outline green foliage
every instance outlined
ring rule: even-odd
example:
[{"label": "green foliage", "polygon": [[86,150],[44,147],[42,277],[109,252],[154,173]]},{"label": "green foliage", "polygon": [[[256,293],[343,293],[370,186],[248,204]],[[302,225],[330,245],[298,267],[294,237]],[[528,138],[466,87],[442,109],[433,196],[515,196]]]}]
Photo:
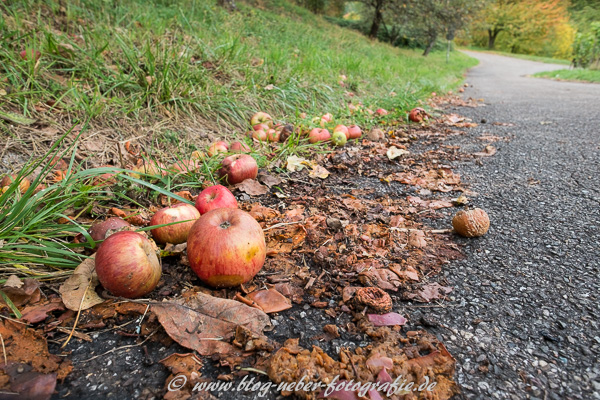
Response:
[{"label": "green foliage", "polygon": [[600,83],[600,70],[585,69],[578,68],[574,69],[569,69],[554,71],[550,71],[542,72],[534,74],[534,76],[559,80],[591,82]]},{"label": "green foliage", "polygon": [[576,67],[580,67],[600,70],[600,22],[592,22],[589,29],[586,32],[578,33],[573,46],[574,59],[573,61]]}]

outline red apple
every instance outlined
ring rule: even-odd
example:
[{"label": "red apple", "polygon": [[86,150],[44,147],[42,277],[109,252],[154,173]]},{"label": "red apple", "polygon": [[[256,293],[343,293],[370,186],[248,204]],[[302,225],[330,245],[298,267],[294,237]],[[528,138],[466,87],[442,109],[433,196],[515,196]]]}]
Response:
[{"label": "red apple", "polygon": [[348,127],[349,137],[351,139],[356,139],[361,137],[362,133],[361,128],[356,125],[352,125]]},{"label": "red apple", "polygon": [[331,136],[328,130],[326,129],[315,128],[310,131],[309,136],[309,142],[314,144],[315,143],[328,140],[332,137]]},{"label": "red apple", "polygon": [[268,131],[270,128],[270,126],[264,123],[260,123],[253,126],[253,130],[256,131],[263,130]]},{"label": "red apple", "polygon": [[115,230],[127,226],[132,226],[129,222],[117,217],[111,217],[104,221],[93,224],[89,229],[89,233],[92,238],[95,242],[103,240],[106,238],[106,235],[109,230]]},{"label": "red apple", "polygon": [[389,114],[387,110],[380,108],[376,110],[375,113],[380,116],[388,115]]},{"label": "red apple", "polygon": [[218,173],[221,178],[226,177],[226,181],[231,185],[243,182],[246,179],[256,179],[258,172],[258,167],[254,158],[246,154],[236,154],[225,158],[222,162],[222,168],[218,170]]},{"label": "red apple", "polygon": [[267,131],[265,130],[258,130],[253,132],[252,138],[257,140],[260,141],[266,141],[267,139]]},{"label": "red apple", "polygon": [[238,141],[236,141],[231,143],[229,147],[229,151],[235,153],[240,153],[249,152],[251,151],[250,147],[246,144],[242,142]]},{"label": "red apple", "polygon": [[272,142],[279,142],[281,130],[271,129],[269,129],[266,134],[267,134],[267,141]]},{"label": "red apple", "polygon": [[223,141],[219,141],[214,143],[209,147],[207,151],[208,155],[212,157],[218,153],[226,153],[228,150],[228,144]]},{"label": "red apple", "polygon": [[23,60],[27,60],[31,58],[35,58],[35,61],[39,60],[39,59],[41,56],[41,52],[33,49],[29,49],[31,50],[24,50],[20,52],[20,56]]},{"label": "red apple", "polygon": [[264,123],[271,127],[273,123],[273,119],[272,118],[269,114],[262,112],[257,112],[252,116],[250,121],[251,125],[255,125]]},{"label": "red apple", "polygon": [[161,276],[161,266],[155,251],[150,241],[137,232],[127,231],[121,231],[110,236],[100,245],[95,258],[95,267],[98,278],[103,287],[110,291],[113,295],[128,298],[138,298],[152,291],[157,285]]},{"label": "red apple", "polygon": [[409,120],[413,122],[419,123],[423,121],[428,119],[428,114],[423,108],[417,107],[413,109],[412,109],[409,114]]},{"label": "red apple", "polygon": [[343,132],[345,135],[347,140],[350,139],[350,135],[348,129],[345,125],[338,125],[334,128],[333,132],[334,134],[337,132]]},{"label": "red apple", "polygon": [[219,185],[215,185],[204,189],[198,196],[196,200],[195,207],[202,215],[214,209],[221,208],[238,208],[238,204],[233,194],[225,186]]},{"label": "red apple", "polygon": [[177,244],[184,243],[187,239],[189,231],[194,223],[200,216],[200,214],[196,207],[186,203],[178,203],[157,211],[151,219],[149,224],[152,226],[167,224],[178,222],[175,224],[156,228],[151,230],[152,235],[156,242],[162,244],[166,243]]},{"label": "red apple", "polygon": [[236,286],[250,281],[263,266],[266,256],[266,246],[263,230],[256,220],[249,214],[239,209],[227,208],[219,208],[202,215],[192,228],[187,243],[187,254],[191,268],[204,283],[217,288]]},{"label": "red apple", "polygon": [[196,171],[202,166],[202,162],[198,160],[181,160],[169,166],[169,170],[170,170],[176,173],[182,173],[184,174]]},{"label": "red apple", "polygon": [[331,122],[333,118],[332,114],[328,113],[324,114],[321,118],[321,120],[325,120],[327,122]]}]

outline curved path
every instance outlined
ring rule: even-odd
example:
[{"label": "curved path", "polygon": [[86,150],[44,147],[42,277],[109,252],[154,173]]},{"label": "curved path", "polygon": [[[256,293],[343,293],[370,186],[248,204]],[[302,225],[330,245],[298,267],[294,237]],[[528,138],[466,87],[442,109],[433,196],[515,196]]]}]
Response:
[{"label": "curved path", "polygon": [[[512,136],[512,141],[491,143],[499,149],[495,156],[484,159],[482,163],[465,163],[459,168],[478,196],[472,200],[474,204],[487,210],[493,225],[485,238],[465,240],[467,259],[453,263],[444,271],[449,284],[455,287],[452,304],[431,313],[445,323],[436,329],[458,361],[457,379],[462,386],[464,399],[600,399],[600,85],[554,81],[526,77],[535,72],[569,67],[545,64],[483,53],[466,52],[481,62],[468,73],[464,97],[483,98],[486,107],[460,108],[458,112],[481,124],[467,135],[483,135]],[[461,151],[474,151],[467,143]],[[478,140],[479,152],[486,142]]]}]

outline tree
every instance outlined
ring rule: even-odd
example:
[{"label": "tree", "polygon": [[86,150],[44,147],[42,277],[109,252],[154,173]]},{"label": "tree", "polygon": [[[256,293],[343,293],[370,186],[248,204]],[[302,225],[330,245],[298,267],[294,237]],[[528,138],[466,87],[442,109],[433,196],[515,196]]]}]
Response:
[{"label": "tree", "polygon": [[378,38],[377,37],[381,26],[384,22],[384,11],[398,1],[396,0],[360,0],[365,4],[373,9],[373,18],[369,32],[368,36],[372,39]]}]

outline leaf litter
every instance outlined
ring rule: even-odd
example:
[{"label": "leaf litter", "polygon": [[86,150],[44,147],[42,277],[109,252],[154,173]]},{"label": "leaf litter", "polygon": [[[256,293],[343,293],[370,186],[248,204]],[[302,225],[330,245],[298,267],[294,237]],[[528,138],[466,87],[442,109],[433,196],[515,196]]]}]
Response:
[{"label": "leaf litter", "polygon": [[[239,203],[264,227],[268,257],[262,271],[250,282],[238,288],[212,291],[202,286],[188,267],[184,246],[159,249],[165,257],[163,278],[149,300],[129,301],[112,299],[97,286],[92,257],[85,260],[59,288],[60,296],[43,296],[36,281],[9,279],[2,288],[32,327],[5,320],[0,327],[12,363],[26,363],[33,375],[19,374],[31,383],[21,387],[14,383],[17,376],[5,368],[2,388],[17,387],[24,393],[39,384],[48,392],[72,370],[69,362],[48,353],[45,336],[49,331],[65,338],[75,323],[76,312],[81,314],[73,337],[90,341],[89,332],[120,325],[120,335],[142,337],[169,345],[174,342],[194,353],[174,353],[160,362],[175,376],[181,373],[189,378],[184,394],[192,395],[190,384],[215,379],[201,374],[202,365],[212,361],[232,372],[219,375],[219,379],[238,379],[245,374],[242,367],[265,371],[274,383],[299,381],[305,372],[325,383],[339,374],[340,379],[367,382],[387,382],[401,375],[409,382],[437,381],[434,398],[447,399],[459,391],[453,379],[455,362],[442,343],[425,331],[402,330],[411,325],[410,312],[402,301],[430,302],[443,301],[452,289],[436,278],[445,262],[462,256],[447,231],[431,229],[422,217],[441,218],[438,211],[464,204],[467,192],[460,178],[447,164],[471,157],[442,142],[458,132],[454,129],[475,126],[458,115],[450,115],[431,125],[385,127],[385,141],[360,140],[328,153],[315,155],[311,160],[290,155],[284,165],[289,177],[261,171],[257,180],[248,180],[234,188],[253,197],[252,201]],[[299,309],[323,316],[322,333],[310,339],[294,337],[279,317],[295,319]],[[146,226],[150,215],[142,210],[113,208],[110,213],[127,219],[135,225]],[[340,338],[356,343],[366,336],[369,340],[366,347],[348,348],[316,345]],[[436,146],[434,150],[408,151],[413,142]],[[22,350],[13,348],[15,334],[25,344]],[[295,392],[300,398],[315,398],[319,393]],[[195,196],[183,190],[179,195],[193,202]],[[370,393],[370,399],[385,397],[385,393]],[[345,394],[338,398],[356,398],[357,393]],[[278,186],[280,197],[269,189]],[[493,149],[490,145],[484,151],[488,157]],[[427,393],[410,394],[422,399]],[[172,202],[161,194],[159,201]],[[389,187],[380,193],[374,188]]]}]

